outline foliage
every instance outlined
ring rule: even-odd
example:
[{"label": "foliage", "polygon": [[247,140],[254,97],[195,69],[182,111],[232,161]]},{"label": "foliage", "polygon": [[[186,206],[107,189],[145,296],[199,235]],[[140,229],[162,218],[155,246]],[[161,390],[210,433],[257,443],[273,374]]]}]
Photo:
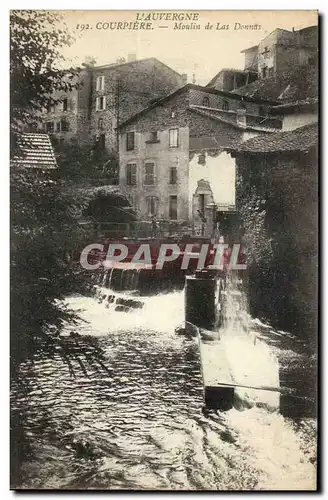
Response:
[{"label": "foliage", "polygon": [[[66,360],[68,351],[63,348],[65,341],[59,337],[64,322],[74,322],[74,315],[63,307],[61,300],[70,293],[83,290],[84,283],[83,276],[76,272],[71,258],[74,251],[80,248],[87,236],[78,224],[77,216],[83,209],[84,200],[77,197],[55,173],[12,167],[11,172],[11,357],[14,377],[22,360],[33,357],[36,352],[48,355],[60,352]],[[11,154],[18,154],[15,137],[23,130],[29,130],[38,122],[42,109],[52,102],[54,92],[72,90],[74,83],[75,72],[60,69],[62,61],[61,49],[72,41],[60,15],[56,12],[38,11],[11,11],[10,16],[10,39],[11,117]]]},{"label": "foliage", "polygon": [[85,184],[94,181],[100,184],[102,180],[109,184],[115,184],[118,180],[118,162],[117,155],[104,149],[96,147],[91,147],[87,145],[83,146],[74,142],[60,144],[55,138],[52,139],[61,178],[78,184]]},{"label": "foliage", "polygon": [[83,284],[82,277],[76,272],[71,257],[78,246],[83,244],[85,235],[75,219],[77,200],[70,199],[63,188],[62,182],[55,180],[47,173],[24,172],[13,170],[11,174],[11,288],[11,319],[12,361],[14,366],[22,360],[31,357],[41,349],[48,354],[56,349],[56,342],[64,322],[74,320],[74,315],[63,307],[60,301],[70,293],[80,291]]},{"label": "foliage", "polygon": [[305,336],[308,342],[312,342],[315,330],[314,289],[316,264],[313,246],[316,230],[315,220],[311,220],[315,211],[315,205],[311,204],[316,192],[315,172],[313,164],[315,157],[287,159],[283,157],[276,160],[262,156],[259,158],[238,159],[237,196],[237,206],[242,223],[243,241],[247,250],[248,286],[251,314],[258,316],[276,326]]},{"label": "foliage", "polygon": [[15,134],[27,126],[36,128],[42,109],[56,102],[52,95],[54,91],[68,91],[72,89],[77,71],[72,69],[65,70],[59,66],[64,59],[59,49],[71,44],[73,40],[66,28],[62,18],[59,14],[53,11],[43,11],[13,10],[10,14],[10,95],[12,143]]}]

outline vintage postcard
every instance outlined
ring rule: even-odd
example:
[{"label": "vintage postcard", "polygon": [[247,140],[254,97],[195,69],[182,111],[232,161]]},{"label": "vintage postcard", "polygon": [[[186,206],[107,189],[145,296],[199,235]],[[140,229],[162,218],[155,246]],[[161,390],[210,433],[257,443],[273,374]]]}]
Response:
[{"label": "vintage postcard", "polygon": [[11,10],[10,15],[10,101],[11,262],[11,490],[242,491],[314,491],[321,487],[317,480],[318,260],[318,11],[79,11]]}]

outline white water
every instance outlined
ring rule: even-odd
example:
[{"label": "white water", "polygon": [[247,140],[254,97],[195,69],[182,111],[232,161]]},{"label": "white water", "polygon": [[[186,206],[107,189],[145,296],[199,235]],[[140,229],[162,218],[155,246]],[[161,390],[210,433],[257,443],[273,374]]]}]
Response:
[{"label": "white water", "polygon": [[[315,466],[310,462],[307,447],[313,448],[313,443],[304,443],[304,435],[299,434],[291,420],[286,419],[279,414],[279,393],[238,388],[236,392],[237,396],[235,408],[223,414],[228,427],[236,436],[238,447],[232,455],[247,457],[247,464],[258,471],[258,483],[255,489],[272,490],[315,490],[316,473]],[[95,298],[75,297],[69,299],[66,304],[76,310],[81,309],[81,317],[87,322],[81,325],[83,333],[99,336],[137,330],[149,330],[163,333],[164,337],[170,336],[173,344],[180,341],[174,333],[175,327],[182,323],[184,318],[184,291],[144,298],[140,297],[133,297],[144,302],[144,308],[125,313],[115,311],[115,304],[107,304],[106,299],[100,304]],[[270,346],[260,339],[251,328],[251,322],[245,310],[231,301],[228,305],[230,319],[224,330],[220,332],[221,337],[235,382],[251,386],[266,386],[279,387],[279,370],[277,357]],[[110,295],[114,292],[100,287],[98,296]],[[161,336],[156,335],[152,340],[160,343]],[[128,295],[115,293],[116,297]],[[267,325],[260,325],[267,330]]]}]

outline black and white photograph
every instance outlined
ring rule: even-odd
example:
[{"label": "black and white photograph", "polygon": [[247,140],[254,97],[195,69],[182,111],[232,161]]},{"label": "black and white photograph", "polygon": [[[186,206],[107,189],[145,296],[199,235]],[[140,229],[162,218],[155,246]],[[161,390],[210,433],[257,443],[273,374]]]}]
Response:
[{"label": "black and white photograph", "polygon": [[318,143],[319,71],[319,15],[317,10],[137,10],[130,10],[13,10],[9,11],[10,58],[10,489],[18,491],[257,492],[314,492],[321,488],[318,479],[318,442],[319,148]]}]

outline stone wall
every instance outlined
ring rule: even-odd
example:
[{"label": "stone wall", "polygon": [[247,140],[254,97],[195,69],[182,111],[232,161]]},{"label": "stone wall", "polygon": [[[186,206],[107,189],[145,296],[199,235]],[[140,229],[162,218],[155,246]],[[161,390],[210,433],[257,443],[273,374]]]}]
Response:
[{"label": "stone wall", "polygon": [[[227,167],[231,176],[228,182],[230,191],[229,198],[233,204],[234,167],[234,161],[223,152],[225,147],[243,139],[244,132],[234,127],[198,114],[189,109],[191,89],[187,89],[178,93],[169,100],[148,111],[133,122],[120,128],[120,184],[130,198],[134,205],[140,212],[141,218],[149,218],[146,209],[146,197],[155,196],[158,200],[158,218],[168,218],[168,201],[170,195],[178,195],[178,219],[188,220],[192,217],[191,197],[193,193],[189,190],[196,188],[195,181],[189,184],[190,168],[190,150],[190,137],[205,138],[216,136],[215,146],[216,152],[221,154],[220,160],[208,159],[211,166],[211,179],[215,179],[215,168],[222,168],[222,172]],[[145,186],[143,182],[144,166],[146,161],[154,162],[156,170],[156,184],[152,186]],[[137,164],[137,186],[127,186],[126,175],[128,163]],[[169,148],[169,130],[173,128],[179,128],[179,146],[175,148]],[[127,151],[126,144],[126,132],[135,132],[135,147],[133,151]],[[178,174],[177,185],[169,184],[169,172],[171,166],[176,166]],[[149,143],[151,132],[158,132],[158,143]],[[216,182],[214,188],[216,195],[220,188]],[[223,198],[220,194],[217,198]]]},{"label": "stone wall", "polygon": [[[311,339],[315,335],[317,315],[317,295],[318,235],[318,191],[317,152],[313,151],[307,154],[251,155],[238,155],[237,160],[238,177],[237,188],[237,211],[244,214],[243,223],[245,243],[248,248],[248,277],[251,311],[253,315],[268,320],[275,326]],[[253,225],[252,218],[256,217],[256,209],[264,216],[263,226]],[[259,205],[252,210],[246,204],[256,195]]]},{"label": "stone wall", "polygon": [[[143,61],[136,61],[135,63],[125,64],[112,68],[111,67],[95,68],[93,71],[91,107],[91,134],[94,135],[102,133],[106,133],[106,145],[108,149],[116,149],[117,141],[115,128],[121,123],[150,104],[155,100],[165,96],[183,85],[185,81],[183,77],[167,66],[154,59],[148,59]],[[96,111],[96,97],[105,95],[106,101],[106,109],[103,111]],[[96,91],[96,82],[97,76],[105,76],[105,83],[103,91]],[[103,132],[99,130],[99,118],[102,118],[104,128]]]}]

